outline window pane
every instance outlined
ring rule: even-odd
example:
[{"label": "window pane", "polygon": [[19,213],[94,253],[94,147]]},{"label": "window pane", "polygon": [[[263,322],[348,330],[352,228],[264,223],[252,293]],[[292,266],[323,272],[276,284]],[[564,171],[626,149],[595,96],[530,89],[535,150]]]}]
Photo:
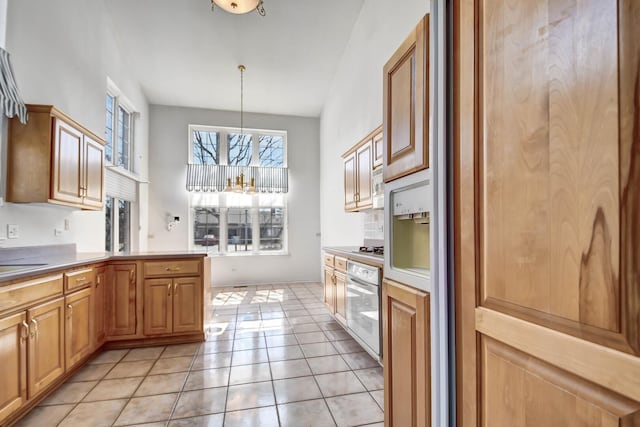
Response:
[{"label": "window pane", "polygon": [[118,112],[118,160],[117,165],[119,165],[126,169],[129,169],[129,155],[130,123],[130,113],[129,113],[121,107],[119,107]]},{"label": "window pane", "polygon": [[118,244],[119,242],[118,252],[130,252],[130,202],[128,201],[118,200],[118,213],[119,239]]},{"label": "window pane", "polygon": [[113,161],[113,135],[114,113],[114,97],[107,94],[106,99],[106,117],[105,138],[106,142],[105,151],[105,157],[106,161],[111,162]]},{"label": "window pane", "polygon": [[252,226],[251,209],[247,208],[229,208],[227,221],[228,225],[228,239],[227,252],[245,252],[253,250],[252,239]]},{"label": "window pane", "polygon": [[194,130],[192,136],[192,149],[193,153],[192,160],[193,164],[219,164],[219,136],[218,132],[213,132]]},{"label": "window pane", "polygon": [[284,167],[284,138],[281,136],[261,135],[259,138],[259,154],[260,166],[269,167]]},{"label": "window pane", "polygon": [[110,252],[113,250],[113,198],[108,195],[105,199],[105,251]]},{"label": "window pane", "polygon": [[228,151],[228,164],[232,166],[247,166],[251,164],[252,156],[252,139],[250,134],[231,133],[227,135]]},{"label": "window pane", "polygon": [[281,250],[283,249],[284,212],[283,208],[259,208],[260,234],[260,251]]},{"label": "window pane", "polygon": [[220,208],[194,208],[194,228],[194,247],[201,249],[205,249],[209,252],[219,252],[220,220]]}]

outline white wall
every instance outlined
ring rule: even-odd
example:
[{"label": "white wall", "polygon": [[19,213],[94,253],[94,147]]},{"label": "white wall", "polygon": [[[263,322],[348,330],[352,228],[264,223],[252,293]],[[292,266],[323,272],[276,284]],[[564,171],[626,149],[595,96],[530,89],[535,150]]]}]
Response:
[{"label": "white wall", "polygon": [[321,175],[321,222],[323,246],[361,245],[364,237],[364,214],[344,213],[343,172],[342,154],[382,123],[382,69],[388,59],[428,10],[428,0],[403,0],[401,6],[396,2],[385,0],[367,0],[364,4],[334,78],[321,115],[320,151]]},{"label": "white wall", "polygon": [[[136,127],[134,160],[139,173],[145,178],[147,172],[148,104],[139,84],[128,71],[125,58],[120,56],[116,39],[110,29],[109,19],[103,1],[66,0],[62,1],[40,0],[8,1],[6,33],[6,48],[9,52],[16,78],[23,100],[27,103],[53,104],[98,135],[104,135],[105,119],[105,95],[108,75],[135,105],[140,113]],[[104,212],[87,212],[49,205],[19,204],[5,203],[0,209],[0,238],[5,236],[7,223],[20,225],[20,239],[0,240],[0,246],[20,246],[63,243],[76,243],[79,251],[104,251]],[[0,136],[0,150],[2,161],[0,169],[0,197],[4,196],[6,182],[6,125],[2,125]],[[140,246],[144,248],[146,235],[146,218],[143,217],[140,224],[143,240],[137,230],[132,237],[134,242],[140,241]],[[70,230],[54,237],[54,228],[61,228],[66,218],[70,223]],[[4,26],[0,26],[0,33],[4,33]],[[3,15],[0,11],[0,24]]]},{"label": "white wall", "polygon": [[[212,281],[215,286],[233,285],[244,283],[276,283],[292,281],[320,281],[320,269],[319,162],[319,119],[313,118],[244,113],[244,127],[249,128],[283,130],[288,132],[287,148],[289,173],[288,214],[288,237],[289,255],[277,256],[217,256],[212,259]],[[149,250],[189,249],[189,195],[185,189],[186,167],[188,160],[188,124],[239,127],[239,113],[235,112],[151,105],[150,110],[149,235]],[[166,227],[166,214],[181,216],[181,221],[169,232]]]}]

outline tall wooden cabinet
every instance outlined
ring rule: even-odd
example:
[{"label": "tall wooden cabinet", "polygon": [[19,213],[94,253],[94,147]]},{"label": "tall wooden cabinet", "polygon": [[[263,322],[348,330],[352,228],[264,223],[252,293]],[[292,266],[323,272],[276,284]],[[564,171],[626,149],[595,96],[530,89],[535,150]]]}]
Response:
[{"label": "tall wooden cabinet", "polygon": [[384,162],[383,175],[385,183],[429,167],[429,16],[426,15],[383,67],[383,96]]},{"label": "tall wooden cabinet", "polygon": [[28,105],[29,121],[23,125],[15,118],[9,121],[6,200],[12,202],[18,203],[33,202],[48,202],[86,209],[98,210],[102,208],[104,197],[104,141],[53,106],[37,105]]},{"label": "tall wooden cabinet", "polygon": [[428,294],[417,289],[386,279],[383,281],[382,306],[384,378],[385,391],[384,398],[385,427],[429,426],[431,422],[430,341],[430,303]]},{"label": "tall wooden cabinet", "polygon": [[454,140],[454,244],[455,252],[457,423],[466,426],[638,426],[640,419],[640,216],[640,2],[633,0],[611,0],[576,2],[529,0],[519,2],[516,8],[506,2],[454,1]]}]

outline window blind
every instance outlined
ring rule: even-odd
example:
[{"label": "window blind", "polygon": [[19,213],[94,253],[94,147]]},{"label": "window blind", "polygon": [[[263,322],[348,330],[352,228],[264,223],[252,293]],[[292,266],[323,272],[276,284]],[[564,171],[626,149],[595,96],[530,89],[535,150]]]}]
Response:
[{"label": "window blind", "polygon": [[0,46],[0,106],[7,117],[11,118],[17,115],[21,123],[26,124],[28,119],[26,106],[22,100],[15,80],[8,52]]},{"label": "window blind", "polygon": [[284,167],[237,166],[189,164],[187,169],[186,188],[188,192],[223,192],[227,185],[227,179],[231,179],[232,186],[237,176],[244,173],[244,181],[246,185],[250,184],[251,178],[255,178],[255,183],[256,191],[262,193],[288,193],[288,168]]},{"label": "window blind", "polygon": [[120,173],[115,172],[110,169],[105,169],[105,182],[106,194],[112,197],[132,202],[136,202],[137,198],[137,183],[135,180]]}]

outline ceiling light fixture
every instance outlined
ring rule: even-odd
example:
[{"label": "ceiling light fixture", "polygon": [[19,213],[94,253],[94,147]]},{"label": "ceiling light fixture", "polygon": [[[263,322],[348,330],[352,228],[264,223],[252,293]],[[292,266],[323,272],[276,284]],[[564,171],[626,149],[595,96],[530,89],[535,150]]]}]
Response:
[{"label": "ceiling light fixture", "polygon": [[[252,176],[248,187],[244,180],[244,173],[239,174],[241,175],[235,177],[235,185],[231,186],[231,178],[227,178],[227,185],[224,191],[226,192],[247,193],[256,193],[255,180]],[[244,86],[243,82],[244,80],[243,76],[246,69],[245,65],[239,64],[238,68],[241,77],[240,86],[240,133],[238,136],[240,140],[244,140],[244,131],[243,108],[243,102]]]},{"label": "ceiling light fixture", "polygon": [[265,16],[266,14],[263,4],[263,0],[211,0],[211,6],[212,12],[216,5],[227,12],[234,14],[245,14],[250,12],[256,9],[261,16]]}]

